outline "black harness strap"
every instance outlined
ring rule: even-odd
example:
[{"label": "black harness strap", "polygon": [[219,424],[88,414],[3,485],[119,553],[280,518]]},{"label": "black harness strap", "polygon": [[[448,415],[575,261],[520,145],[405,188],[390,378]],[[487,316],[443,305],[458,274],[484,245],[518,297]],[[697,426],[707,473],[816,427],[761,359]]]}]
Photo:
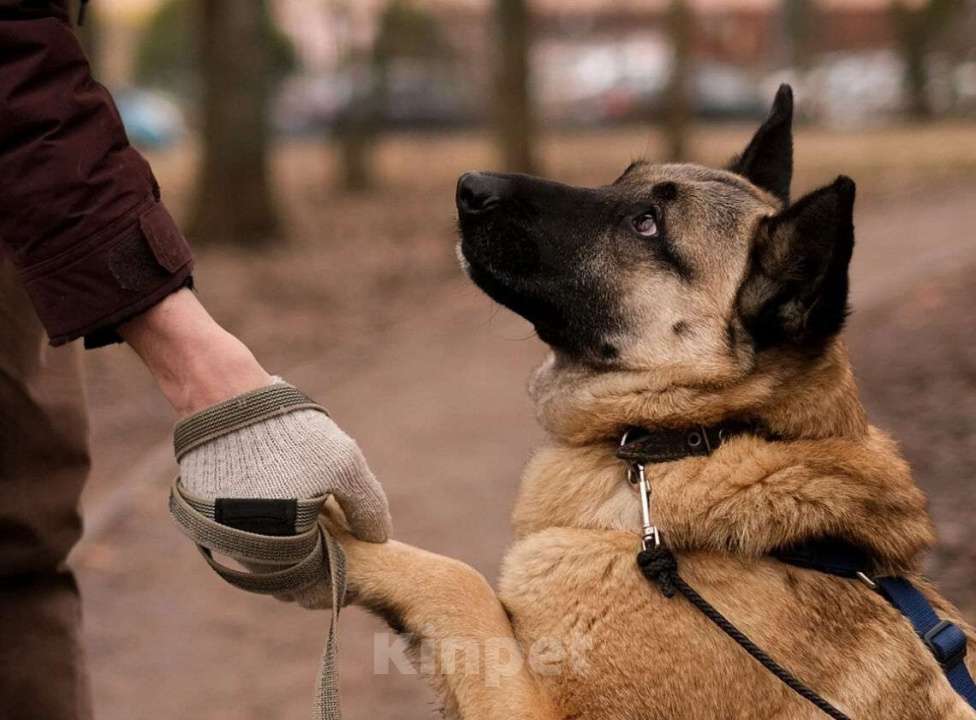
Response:
[{"label": "black harness strap", "polygon": [[811,703],[828,716],[837,720],[851,720],[848,716],[832,705],[773,659],[750,639],[686,582],[679,576],[676,558],[671,551],[660,545],[639,553],[637,562],[641,570],[650,581],[658,585],[665,597],[673,597],[675,589],[679,592],[708,619],[733,640],[768,671],[792,690]]},{"label": "black harness strap", "polygon": [[[730,422],[723,424],[686,430],[649,430],[638,428],[628,431],[623,437],[617,456],[630,463],[641,483],[643,497],[645,524],[643,549],[638,553],[637,563],[643,575],[669,598],[679,593],[774,676],[829,717],[839,720],[851,719],[811,689],[762,650],[679,576],[677,559],[671,550],[661,543],[659,529],[650,526],[648,502],[649,489],[644,478],[643,465],[671,461],[687,457],[708,455],[730,438],[738,434],[751,433],[773,438],[754,423]],[[799,567],[850,579],[858,578],[878,591],[909,620],[922,641],[940,663],[951,686],[971,706],[976,710],[976,686],[963,661],[966,655],[967,639],[962,630],[952,622],[940,618],[924,595],[907,580],[899,577],[870,578],[871,560],[868,554],[847,542],[825,537],[773,553],[774,558]]]}]

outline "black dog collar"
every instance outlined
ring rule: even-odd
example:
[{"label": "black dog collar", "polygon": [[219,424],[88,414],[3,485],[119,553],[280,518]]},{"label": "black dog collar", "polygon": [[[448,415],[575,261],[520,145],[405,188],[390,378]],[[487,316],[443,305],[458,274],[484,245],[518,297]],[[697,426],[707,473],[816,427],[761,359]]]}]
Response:
[{"label": "black dog collar", "polygon": [[769,433],[763,432],[758,424],[740,421],[728,421],[719,424],[680,429],[633,427],[625,433],[616,454],[619,459],[632,463],[651,464],[669,462],[696,456],[707,456],[716,450],[726,441],[736,436],[746,434],[754,434],[767,437]]}]

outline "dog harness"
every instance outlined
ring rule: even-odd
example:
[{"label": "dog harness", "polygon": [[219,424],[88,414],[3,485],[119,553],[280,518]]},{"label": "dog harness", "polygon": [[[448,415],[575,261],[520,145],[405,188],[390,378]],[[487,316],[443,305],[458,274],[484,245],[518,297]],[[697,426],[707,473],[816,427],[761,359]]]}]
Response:
[{"label": "dog harness", "polygon": [[[184,533],[193,541],[208,564],[223,580],[240,589],[259,594],[285,595],[299,591],[321,581],[330,583],[332,598],[332,619],[320,664],[314,708],[314,720],[340,720],[335,660],[338,616],[345,598],[345,556],[340,546],[329,534],[319,519],[319,512],[327,497],[298,500],[248,499],[219,498],[213,501],[196,497],[184,489],[178,477],[171,488],[169,503],[170,512]],[[177,460],[193,448],[236,430],[272,417],[301,409],[313,409],[327,414],[326,410],[289,385],[275,384],[248,395],[237,403],[219,406],[196,416],[181,424],[174,439]],[[247,572],[229,567],[216,560],[215,554],[229,557],[238,562],[263,568],[262,572]]]},{"label": "dog harness", "polygon": [[[645,465],[672,461],[688,457],[709,455],[730,438],[749,432],[777,440],[755,423],[729,422],[709,427],[700,426],[687,430],[634,428],[624,433],[616,455],[630,465],[629,480],[637,486],[641,501],[642,537],[637,563],[643,575],[669,599],[678,592],[772,674],[802,697],[835,720],[850,720],[848,716],[819,695],[767,654],[737,628],[680,576],[676,557],[663,541],[661,532],[652,522],[650,511],[651,488],[645,476]],[[939,616],[929,601],[910,581],[902,577],[870,577],[872,564],[868,555],[849,543],[831,538],[821,538],[772,553],[775,559],[799,567],[839,577],[858,580],[879,593],[909,621],[921,641],[940,664],[950,685],[972,708],[976,710],[976,685],[964,662],[967,648],[967,637],[956,624]]]}]

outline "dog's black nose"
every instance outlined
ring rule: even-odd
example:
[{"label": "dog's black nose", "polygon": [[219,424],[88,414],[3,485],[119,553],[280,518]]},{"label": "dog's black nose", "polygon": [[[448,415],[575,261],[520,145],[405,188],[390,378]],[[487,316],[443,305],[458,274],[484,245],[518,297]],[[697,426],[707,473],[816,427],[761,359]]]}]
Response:
[{"label": "dog's black nose", "polygon": [[456,203],[459,212],[468,215],[475,215],[487,212],[497,206],[504,198],[508,191],[510,181],[504,177],[486,173],[472,172],[461,176],[458,182],[456,196]]}]

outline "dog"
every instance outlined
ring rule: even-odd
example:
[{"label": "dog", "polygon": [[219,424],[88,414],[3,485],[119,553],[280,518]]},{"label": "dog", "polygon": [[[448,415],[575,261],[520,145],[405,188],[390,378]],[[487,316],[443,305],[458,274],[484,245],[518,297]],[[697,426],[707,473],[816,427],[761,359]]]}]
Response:
[{"label": "dog", "polygon": [[[393,541],[380,545],[356,541],[334,515],[329,522],[347,553],[349,597],[407,635],[449,718],[555,720],[818,718],[824,716],[760,666],[682,597],[668,598],[647,581],[635,564],[641,529],[640,501],[616,448],[628,428],[689,428],[741,419],[765,430],[732,436],[711,454],[646,465],[652,518],[679,561],[681,576],[771,656],[853,719],[975,719],[976,713],[950,688],[940,666],[898,611],[864,584],[788,564],[773,557],[777,550],[808,539],[838,538],[867,552],[876,573],[907,576],[921,588],[939,613],[962,628],[973,651],[973,628],[917,574],[920,557],[934,542],[924,498],[892,439],[868,423],[840,335],[848,312],[848,267],[854,244],[855,184],[846,176],[791,203],[793,97],[786,85],[746,149],[723,170],[688,164],[634,163],[605,187],[581,188],[521,175],[468,173],[458,182],[459,256],[470,279],[493,299],[529,320],[551,351],[530,382],[530,392],[549,439],[526,466],[513,515],[514,541],[505,558],[497,592],[466,564]],[[967,667],[976,672],[976,652],[969,652]]]}]

